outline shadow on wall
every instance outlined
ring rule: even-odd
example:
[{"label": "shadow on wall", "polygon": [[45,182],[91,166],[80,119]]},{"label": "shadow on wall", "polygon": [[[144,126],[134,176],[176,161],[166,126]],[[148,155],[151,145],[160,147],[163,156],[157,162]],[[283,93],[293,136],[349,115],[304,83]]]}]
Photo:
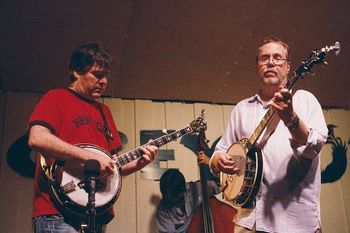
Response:
[{"label": "shadow on wall", "polygon": [[[330,124],[328,126],[329,132],[326,144],[330,144],[332,147],[332,162],[326,166],[326,167],[321,173],[321,183],[331,183],[336,181],[340,179],[344,174],[346,170],[347,166],[347,148],[350,143],[350,137],[347,142],[343,141],[340,137],[335,137],[334,130],[337,126]],[[28,135],[26,134],[14,141],[9,148],[7,152],[7,162],[10,168],[20,175],[27,178],[34,178],[35,170],[35,163],[30,156],[32,151],[27,143],[28,139]],[[197,139],[198,135],[186,135],[181,139],[180,143],[191,150],[196,154],[196,147]],[[206,152],[207,155],[211,156],[215,148],[216,144],[220,138],[217,138],[209,149]],[[123,132],[119,132],[122,142],[122,150],[123,145],[127,144],[127,137]]]}]

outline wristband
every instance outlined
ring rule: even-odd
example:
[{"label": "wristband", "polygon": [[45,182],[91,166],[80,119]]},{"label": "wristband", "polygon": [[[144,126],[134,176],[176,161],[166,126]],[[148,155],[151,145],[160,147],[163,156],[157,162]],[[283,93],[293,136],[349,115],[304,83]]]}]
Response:
[{"label": "wristband", "polygon": [[290,122],[286,123],[285,124],[285,125],[288,129],[293,130],[299,127],[299,118],[297,114]]}]

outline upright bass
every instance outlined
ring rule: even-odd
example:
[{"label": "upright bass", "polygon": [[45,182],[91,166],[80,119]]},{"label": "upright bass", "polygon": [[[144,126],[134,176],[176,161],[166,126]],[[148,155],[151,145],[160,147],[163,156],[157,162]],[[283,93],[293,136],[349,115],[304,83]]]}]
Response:
[{"label": "upright bass", "polygon": [[[199,164],[200,173],[200,177],[202,193],[203,200],[201,205],[194,214],[188,229],[188,233],[234,233],[234,224],[232,221],[237,211],[232,207],[220,201],[214,197],[209,197],[207,183],[207,173],[208,165],[204,164]],[[205,150],[208,148],[206,136],[204,131],[200,132],[198,137],[197,154],[200,155],[202,154],[205,155]]]}]

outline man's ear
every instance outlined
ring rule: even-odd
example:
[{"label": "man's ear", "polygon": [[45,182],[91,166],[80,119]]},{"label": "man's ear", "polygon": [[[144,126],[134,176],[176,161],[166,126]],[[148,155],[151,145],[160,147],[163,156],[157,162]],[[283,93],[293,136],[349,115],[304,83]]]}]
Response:
[{"label": "man's ear", "polygon": [[80,74],[74,70],[73,73],[73,75],[77,80],[80,76]]}]

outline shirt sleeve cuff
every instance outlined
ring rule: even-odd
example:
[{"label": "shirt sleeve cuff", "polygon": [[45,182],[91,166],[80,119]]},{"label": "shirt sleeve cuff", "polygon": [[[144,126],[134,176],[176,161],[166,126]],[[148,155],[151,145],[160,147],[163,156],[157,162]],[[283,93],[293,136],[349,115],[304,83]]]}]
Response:
[{"label": "shirt sleeve cuff", "polygon": [[316,158],[320,152],[323,145],[326,142],[327,136],[324,135],[318,132],[316,131],[318,130],[312,129],[310,127],[307,142],[305,145],[299,143],[293,140],[290,140],[290,143],[295,155],[297,155],[297,157],[302,157],[312,159]]}]

